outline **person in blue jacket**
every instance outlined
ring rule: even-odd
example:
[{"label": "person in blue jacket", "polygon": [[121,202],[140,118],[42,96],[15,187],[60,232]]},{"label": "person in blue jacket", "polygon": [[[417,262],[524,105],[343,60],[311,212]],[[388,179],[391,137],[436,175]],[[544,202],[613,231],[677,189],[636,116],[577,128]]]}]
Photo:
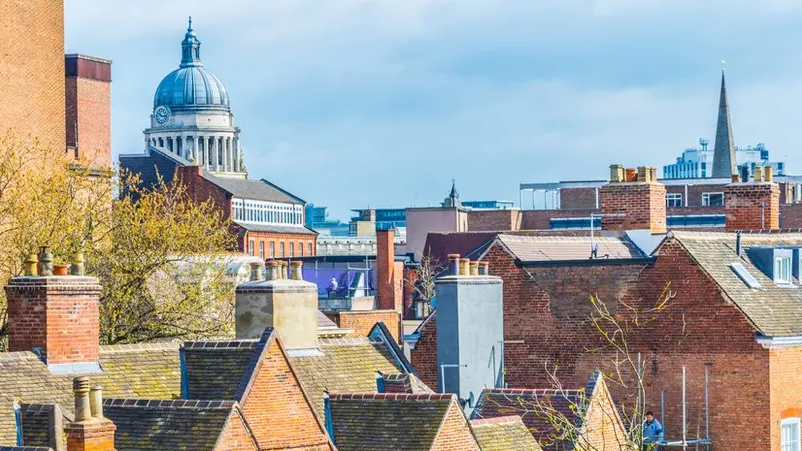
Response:
[{"label": "person in blue jacket", "polygon": [[644,449],[649,451],[656,450],[658,445],[664,442],[664,433],[663,428],[659,421],[654,416],[652,412],[648,411],[646,414],[643,426],[643,437]]}]

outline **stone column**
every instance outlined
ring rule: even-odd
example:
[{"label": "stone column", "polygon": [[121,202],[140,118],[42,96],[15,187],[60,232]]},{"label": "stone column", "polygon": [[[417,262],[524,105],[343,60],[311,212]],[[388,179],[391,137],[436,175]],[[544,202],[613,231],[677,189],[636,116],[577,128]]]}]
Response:
[{"label": "stone column", "polygon": [[232,140],[231,136],[226,138],[227,160],[227,165],[228,171],[233,172],[233,157]]},{"label": "stone column", "polygon": [[199,157],[198,148],[198,143],[199,143],[197,134],[195,136],[191,138],[193,142],[193,156],[195,160],[199,165],[201,161]]},{"label": "stone column", "polygon": [[239,163],[238,142],[238,138],[235,136],[232,140],[233,165],[233,169],[235,172],[239,172]]},{"label": "stone column", "polygon": [[214,171],[219,171],[219,151],[220,153],[219,145],[219,141],[217,135],[212,138],[212,155],[213,159],[212,163],[212,167]]}]

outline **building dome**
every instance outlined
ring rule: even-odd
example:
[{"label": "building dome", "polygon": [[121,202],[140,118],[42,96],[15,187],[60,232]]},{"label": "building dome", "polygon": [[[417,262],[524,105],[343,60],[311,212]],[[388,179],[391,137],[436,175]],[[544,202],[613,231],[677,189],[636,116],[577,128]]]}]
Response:
[{"label": "building dome", "polygon": [[190,17],[188,30],[182,43],[182,58],[180,67],[169,74],[161,81],[154,97],[154,110],[160,106],[168,107],[171,111],[202,110],[229,110],[229,98],[225,87],[219,78],[204,68],[200,58],[200,43],[192,27],[192,22]]}]

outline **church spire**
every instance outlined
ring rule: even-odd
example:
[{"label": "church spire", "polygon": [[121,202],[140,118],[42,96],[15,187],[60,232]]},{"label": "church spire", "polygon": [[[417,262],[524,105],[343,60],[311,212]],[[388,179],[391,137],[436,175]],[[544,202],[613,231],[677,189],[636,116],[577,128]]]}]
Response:
[{"label": "church spire", "polygon": [[188,22],[188,28],[183,41],[182,42],[182,58],[180,67],[202,66],[202,63],[200,59],[200,43],[194,30],[192,27],[192,19],[190,15]]},{"label": "church spire", "polygon": [[725,83],[724,69],[722,68],[721,88],[716,133],[714,147],[714,155],[712,177],[729,178],[736,173],[736,159],[728,101],[727,93]]}]

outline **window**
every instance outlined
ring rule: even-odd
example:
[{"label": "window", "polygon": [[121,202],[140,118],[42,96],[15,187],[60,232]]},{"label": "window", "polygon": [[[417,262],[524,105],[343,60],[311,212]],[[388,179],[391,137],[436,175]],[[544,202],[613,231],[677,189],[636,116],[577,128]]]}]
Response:
[{"label": "window", "polygon": [[265,255],[264,241],[260,241],[260,254],[260,258],[264,259]]},{"label": "window", "polygon": [[789,418],[781,420],[781,451],[800,451],[800,418]]},{"label": "window", "polygon": [[286,257],[285,250],[285,244],[286,243],[282,242],[280,244],[280,249],[281,257]]},{"label": "window", "polygon": [[275,242],[273,241],[271,241],[269,247],[269,254],[270,258],[274,258],[275,256]]},{"label": "window", "polygon": [[248,245],[248,252],[250,256],[254,256],[254,240],[249,240]]},{"label": "window", "polygon": [[313,256],[313,249],[311,241],[309,244],[308,242],[308,254],[309,256]]},{"label": "window", "polygon": [[289,246],[290,257],[294,257],[295,256],[294,251],[294,243],[290,241]]},{"label": "window", "polygon": [[719,192],[717,193],[702,193],[702,206],[724,206],[724,193]]},{"label": "window", "polygon": [[775,283],[790,284],[791,282],[791,257],[775,257],[774,262],[774,279]]},{"label": "window", "polygon": [[668,193],[666,196],[666,206],[670,208],[682,207],[682,194],[676,193]]},{"label": "window", "polygon": [[301,257],[305,256],[304,255],[304,249],[303,244],[304,243],[300,242],[298,243],[299,255]]}]

